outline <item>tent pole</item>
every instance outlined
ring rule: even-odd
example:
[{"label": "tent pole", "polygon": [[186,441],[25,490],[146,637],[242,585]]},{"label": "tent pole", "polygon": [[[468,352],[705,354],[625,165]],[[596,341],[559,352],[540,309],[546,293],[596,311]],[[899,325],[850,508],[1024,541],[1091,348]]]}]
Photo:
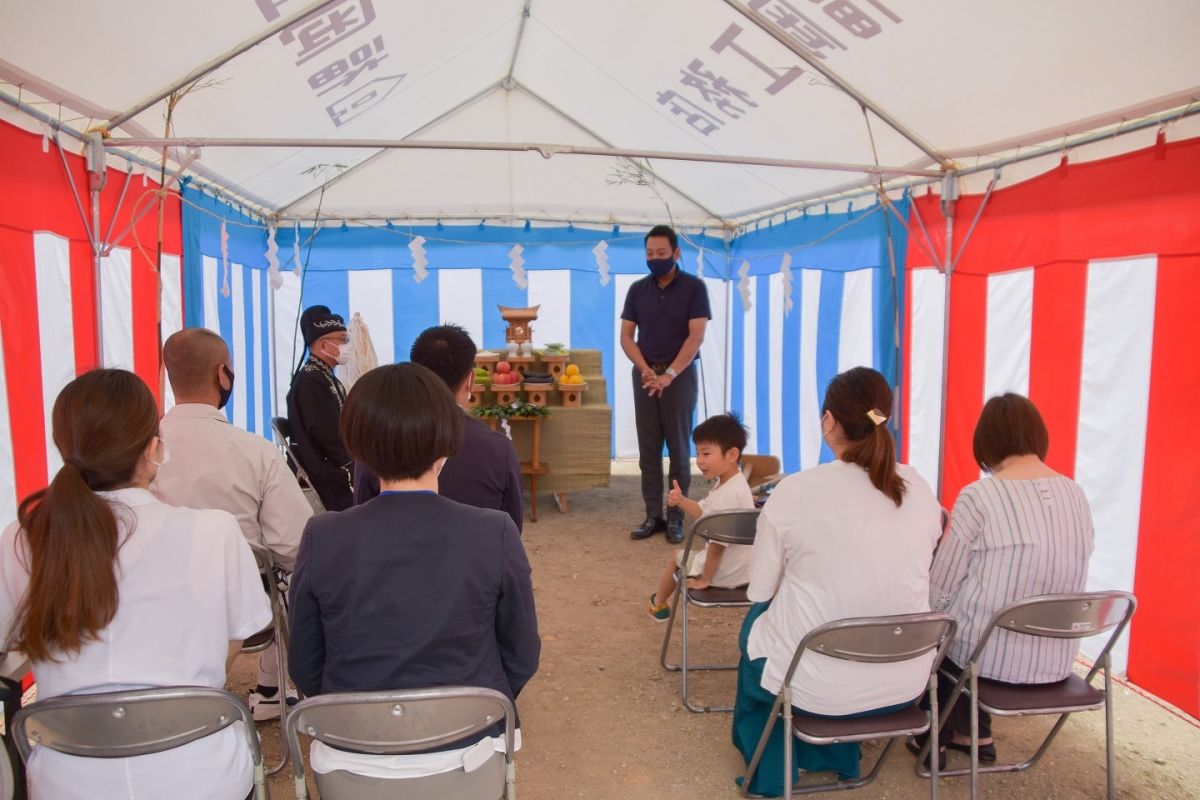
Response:
[{"label": "tent pole", "polygon": [[[101,242],[102,251],[104,255],[110,254],[112,246],[115,242],[122,240],[134,227],[144,217],[151,211],[155,209],[155,205],[151,203],[143,206],[132,216],[130,221],[115,238],[110,239],[107,243]],[[183,173],[198,157],[198,153],[193,153],[188,154],[179,165],[172,175],[159,187],[158,194],[163,199]],[[116,211],[114,211],[114,224],[116,219]],[[120,201],[118,201],[117,211],[120,205]]]},{"label": "tent pole", "polygon": [[[398,231],[401,220],[407,225],[421,224],[434,225],[438,220],[447,223],[466,220],[476,224],[482,219],[498,223],[521,223],[525,221],[556,224],[565,224],[569,222],[577,226],[595,226],[601,228],[610,228],[613,224],[648,229],[659,222],[658,218],[617,216],[593,217],[569,216],[565,213],[561,216],[526,214],[477,210],[467,214],[459,212],[449,213],[423,211],[414,215],[397,214],[391,215],[372,214],[343,216],[324,214],[319,218],[322,223],[385,223],[390,221],[397,225],[397,235],[409,236],[408,231]],[[707,228],[719,227],[726,230],[723,220],[719,216],[708,220],[678,222],[675,226],[676,230],[700,231]],[[279,221],[299,222],[310,226],[316,219],[310,215],[290,215],[279,217]]]},{"label": "tent pole", "polygon": [[957,171],[959,175],[970,175],[1046,156],[1153,127],[1162,126],[1200,113],[1200,103],[1193,102],[1182,109],[1178,108],[1140,120],[1115,126],[1069,138],[1061,142],[1033,149],[1007,157]]},{"label": "tent pole", "polygon": [[[1179,106],[1161,113],[1077,135],[1049,145],[1028,150],[1004,158],[957,170],[960,177],[1000,168],[1143,130],[1147,128],[1168,124],[1200,114],[1200,103],[1193,102],[1185,106]],[[761,206],[740,210],[729,215],[731,219],[743,220],[737,224],[744,225],[789,211],[797,210],[806,206],[840,200],[847,200],[874,193],[874,189],[863,182],[797,196],[789,199],[782,205]],[[906,181],[903,185],[911,188],[935,182],[935,179],[921,179],[913,181]],[[889,191],[902,186],[893,184],[884,188]]]},{"label": "tent pole", "polygon": [[548,159],[556,155],[580,155],[652,159],[724,164],[765,166],[828,171],[859,172],[873,175],[930,177],[941,178],[944,172],[937,170],[852,163],[773,158],[748,155],[730,155],[547,143],[479,141],[451,141],[388,139],[264,138],[189,137],[185,138],[124,137],[106,139],[106,145],[113,148],[132,147],[227,147],[393,149],[516,152],[537,152]]},{"label": "tent pole", "polygon": [[948,385],[948,372],[950,345],[951,300],[952,296],[951,288],[954,265],[952,254],[954,220],[958,193],[958,178],[956,172],[952,170],[945,176],[941,199],[943,214],[945,218],[945,237],[943,257],[944,290],[945,294],[944,305],[941,404],[939,428],[940,433],[938,470],[936,492],[939,501],[943,500],[943,483],[945,468],[945,450],[947,423]]},{"label": "tent pole", "polygon": [[200,79],[267,39],[304,20],[338,0],[315,0],[304,7],[289,15],[279,19],[264,29],[233,47],[198,66],[179,79],[143,98],[132,106],[112,117],[103,124],[103,128],[110,131],[177,91]]},{"label": "tent pole", "polygon": [[[213,191],[218,191],[249,207],[252,213],[264,218],[269,212],[270,206],[239,187],[228,185],[213,177],[213,173],[194,163],[191,168],[193,178],[197,180],[197,185],[205,185]],[[56,118],[5,93],[0,90],[0,102],[7,105],[48,126],[57,133],[63,133],[80,142],[85,141],[85,135],[72,127],[62,123]],[[148,169],[158,168],[159,165],[131,152],[117,151],[111,154]],[[87,215],[80,204],[81,213],[86,225]],[[57,136],[55,142],[58,147]]]},{"label": "tent pole", "polygon": [[[107,158],[101,136],[97,131],[86,134],[85,143],[85,162],[88,175],[91,210],[91,217],[95,310],[96,342],[96,367],[103,367],[103,342],[102,269],[103,245],[101,230],[102,220],[100,199],[107,177]],[[129,364],[129,370],[133,369],[135,364]]]},{"label": "tent pole", "polygon": [[787,34],[779,26],[759,12],[748,7],[738,0],[723,0],[726,4],[765,32],[849,96],[859,105],[868,109],[942,168],[953,169],[953,163],[925,140],[844,79]]}]

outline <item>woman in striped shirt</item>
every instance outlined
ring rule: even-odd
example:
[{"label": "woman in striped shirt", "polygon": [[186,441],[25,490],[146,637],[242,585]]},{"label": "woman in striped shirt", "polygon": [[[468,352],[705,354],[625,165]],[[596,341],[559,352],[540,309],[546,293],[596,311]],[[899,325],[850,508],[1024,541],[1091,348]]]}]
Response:
[{"label": "woman in striped shirt", "polygon": [[[959,625],[958,634],[948,650],[943,668],[958,677],[996,612],[1017,600],[1042,594],[1084,591],[1094,535],[1088,502],[1079,484],[1049,468],[1043,461],[1048,449],[1048,432],[1037,408],[1025,397],[1010,393],[987,400],[975,429],[973,447],[975,459],[988,476],[962,489],[953,508],[950,528],[936,553],[931,574],[931,609],[954,615]],[[1000,631],[993,635],[980,659],[980,677],[1011,684],[1043,684],[1064,680],[1070,673],[1078,648],[1077,640],[1047,639]],[[950,749],[969,752],[969,704],[961,697],[949,717],[942,739]],[[994,762],[996,758],[988,714],[979,712],[980,761]],[[939,703],[946,703],[954,685],[944,679],[939,685]]]}]

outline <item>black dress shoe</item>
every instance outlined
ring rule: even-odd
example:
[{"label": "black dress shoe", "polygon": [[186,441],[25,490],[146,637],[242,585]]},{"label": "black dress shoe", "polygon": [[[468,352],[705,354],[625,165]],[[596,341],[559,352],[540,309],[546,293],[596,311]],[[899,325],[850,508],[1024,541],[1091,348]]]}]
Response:
[{"label": "black dress shoe", "polygon": [[[978,744],[978,758],[981,763],[993,763],[997,760],[997,755],[994,743]],[[970,754],[970,745],[948,741],[945,746],[949,749],[968,754]]]},{"label": "black dress shoe", "polygon": [[[914,756],[918,756],[925,743],[911,736],[906,739],[905,746]],[[940,749],[938,756],[938,768],[940,772],[946,770],[946,754],[944,749]],[[926,770],[931,770],[931,760],[928,753],[923,761],[923,765]]]},{"label": "black dress shoe", "polygon": [[664,519],[647,517],[641,525],[629,533],[631,538],[637,540],[648,538],[657,532],[663,531],[667,528],[667,524]]},{"label": "black dress shoe", "polygon": [[683,523],[681,519],[671,518],[667,521],[666,528],[666,539],[673,544],[678,544],[683,542],[684,538],[684,534]]}]

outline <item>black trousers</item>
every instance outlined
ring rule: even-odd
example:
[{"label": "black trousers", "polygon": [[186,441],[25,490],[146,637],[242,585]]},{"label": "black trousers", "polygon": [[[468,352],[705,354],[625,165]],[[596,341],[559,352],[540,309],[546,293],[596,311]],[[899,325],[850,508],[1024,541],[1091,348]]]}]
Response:
[{"label": "black trousers", "polygon": [[[682,494],[687,495],[690,484],[690,437],[698,393],[698,365],[694,362],[676,377],[661,395],[651,397],[642,386],[641,372],[635,367],[632,371],[635,416],[638,438],[642,493],[648,518],[662,518],[664,509],[664,486],[662,470],[662,451],[665,443],[669,457],[668,481],[678,481]],[[678,509],[671,509],[668,516],[682,519],[683,513]]]},{"label": "black trousers", "polygon": [[[969,701],[965,693],[960,695],[939,734],[939,741],[944,744],[956,733],[964,737],[970,737],[970,708]],[[939,714],[945,714],[946,706],[955,684],[962,675],[964,669],[948,658],[942,660],[940,670],[947,674],[940,674],[937,688],[939,708]],[[978,734],[980,739],[992,738],[991,716],[981,708],[978,714]],[[926,696],[921,703],[921,707],[928,710],[930,706],[927,691]],[[923,744],[925,737],[921,735],[919,739]]]}]

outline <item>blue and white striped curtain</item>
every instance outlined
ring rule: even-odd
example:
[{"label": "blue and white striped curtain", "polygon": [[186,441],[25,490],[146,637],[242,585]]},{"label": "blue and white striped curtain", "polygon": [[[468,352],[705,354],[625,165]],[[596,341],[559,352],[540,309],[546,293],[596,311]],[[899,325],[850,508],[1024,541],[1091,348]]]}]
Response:
[{"label": "blue and white striped curtain", "polygon": [[[266,231],[227,224],[230,257],[228,287],[220,249],[220,211],[233,221],[246,221],[226,205],[188,189],[184,210],[186,321],[218,330],[230,344],[238,377],[228,413],[233,423],[268,436],[271,413],[285,413],[285,395],[302,348],[296,323],[301,308],[320,303],[347,317],[362,314],[380,363],[406,360],[412,341],[425,327],[450,322],[462,325],[482,348],[497,349],[504,345],[504,325],[496,306],[541,306],[533,326],[535,343],[562,342],[571,348],[600,350],[613,418],[613,454],[621,458],[637,457],[630,364],[619,347],[620,314],[629,285],[646,274],[642,233],[587,229],[467,226],[348,228],[300,229],[303,281],[292,273],[295,231],[283,228],[276,235],[284,285],[271,290],[265,267]],[[892,297],[903,297],[902,285],[892,289],[882,211],[875,207],[858,211],[802,217],[735,238],[729,245],[715,237],[690,235],[681,243],[683,268],[704,275],[713,315],[700,356],[701,386],[697,420],[731,409],[740,413],[751,431],[748,452],[776,453],[790,472],[831,458],[820,439],[819,410],[825,385],[835,373],[859,364],[874,366],[897,384]],[[903,231],[893,223],[897,259],[904,253]],[[427,270],[409,246],[418,236]]]},{"label": "blue and white striped curtain", "polygon": [[[570,348],[599,350],[613,419],[613,453],[618,457],[637,456],[630,365],[619,345],[620,315],[629,284],[646,273],[643,234],[576,228],[531,229],[482,227],[473,225],[418,228],[325,229],[313,241],[312,254],[306,252],[302,299],[299,282],[285,272],[285,287],[276,294],[277,392],[285,392],[290,370],[302,348],[295,331],[296,310],[320,302],[348,319],[356,312],[363,316],[380,363],[406,360],[412,341],[427,327],[447,322],[462,325],[483,349],[503,349],[506,328],[496,306],[541,306],[533,326],[535,343],[561,342]],[[726,261],[724,241],[709,236],[692,236],[682,244],[684,268],[698,272],[702,258],[715,320],[702,352],[705,386],[699,416],[727,409],[725,386],[727,382],[725,320],[728,287],[724,277]],[[429,273],[415,269],[409,243],[421,236]],[[292,231],[279,231],[280,253],[292,253]],[[519,276],[513,268],[513,244],[521,245]],[[311,231],[301,230],[301,241],[306,243]],[[603,242],[602,257],[595,249]]]},{"label": "blue and white striped curtain", "polygon": [[[731,332],[731,407],[740,413],[749,430],[748,452],[780,456],[785,471],[792,472],[833,459],[821,436],[820,417],[825,387],[836,374],[856,366],[870,366],[882,372],[893,386],[898,385],[897,333],[894,299],[903,299],[903,261],[897,262],[895,287],[893,283],[882,208],[873,206],[863,210],[801,217],[736,238],[731,251],[733,309]],[[906,241],[902,227],[893,219],[890,225],[896,258],[902,260]],[[899,205],[902,214],[907,214],[907,199]]]},{"label": "blue and white striped curtain", "polygon": [[[260,223],[208,195],[185,186],[183,218],[183,266],[184,322],[189,327],[206,327],[220,334],[229,346],[235,376],[234,391],[224,412],[231,422],[251,432],[272,438],[270,419],[277,404],[273,389],[272,299],[265,255],[266,234]],[[223,221],[228,239],[224,255],[220,244]]]}]

